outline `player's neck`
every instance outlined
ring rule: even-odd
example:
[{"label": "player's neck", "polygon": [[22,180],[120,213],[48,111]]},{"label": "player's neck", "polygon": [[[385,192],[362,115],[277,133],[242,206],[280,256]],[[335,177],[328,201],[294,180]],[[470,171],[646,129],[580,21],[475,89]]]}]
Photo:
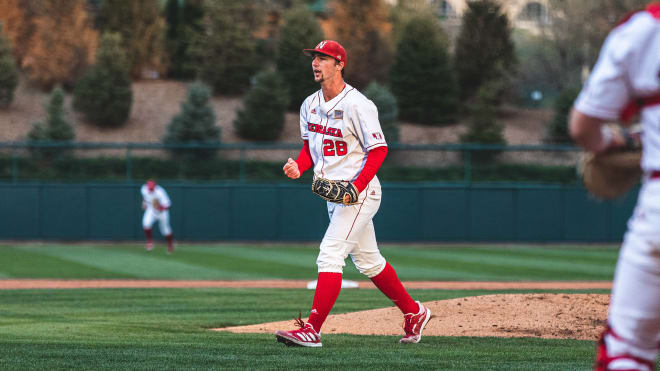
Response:
[{"label": "player's neck", "polygon": [[322,82],[321,87],[323,94],[324,99],[326,102],[331,100],[341,93],[343,89],[344,89],[346,85],[342,77],[337,79],[334,79],[327,81]]}]

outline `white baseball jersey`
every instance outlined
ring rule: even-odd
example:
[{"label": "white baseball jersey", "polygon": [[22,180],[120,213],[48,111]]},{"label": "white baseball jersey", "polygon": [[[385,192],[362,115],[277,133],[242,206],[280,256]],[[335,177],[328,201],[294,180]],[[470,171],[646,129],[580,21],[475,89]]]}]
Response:
[{"label": "white baseball jersey", "polygon": [[[660,105],[650,105],[643,108],[641,115],[643,133],[642,138],[643,149],[642,166],[647,175],[639,194],[635,211],[629,222],[617,263],[608,317],[608,322],[614,334],[605,332],[604,339],[606,357],[612,359],[607,366],[608,370],[624,369],[651,370],[650,364],[657,358],[660,339],[660,179],[651,179],[648,174],[654,171],[660,171]],[[606,120],[617,121],[624,108],[632,101],[660,94],[660,10],[657,6],[636,14],[611,32],[605,42],[594,70],[575,103],[575,109],[584,114]],[[647,362],[639,362],[640,358]]]},{"label": "white baseball jersey", "polygon": [[[576,101],[575,108],[586,115],[608,120],[617,121],[626,105],[633,100],[660,94],[660,21],[650,11],[636,12],[630,19],[613,30],[605,41],[597,63],[584,88]],[[644,108],[642,112],[643,144],[642,167],[645,171],[660,170],[660,104]]]},{"label": "white baseball jersey", "polygon": [[153,204],[153,200],[156,198],[161,206],[167,208],[171,206],[171,202],[169,197],[165,190],[160,186],[156,185],[153,192],[149,192],[148,188],[145,183],[141,188],[141,193],[144,201],[146,205],[147,211],[155,212],[159,212],[159,210],[154,210]]},{"label": "white baseball jersey", "polygon": [[[310,151],[314,165],[313,171],[316,176],[334,180],[354,181],[360,173],[366,161],[368,150],[387,145],[378,118],[378,113],[375,104],[350,85],[346,85],[339,95],[326,102],[320,90],[306,98],[301,107],[300,114],[300,124],[301,136],[303,140],[308,140]],[[378,178],[374,177],[373,184],[378,184]]]}]

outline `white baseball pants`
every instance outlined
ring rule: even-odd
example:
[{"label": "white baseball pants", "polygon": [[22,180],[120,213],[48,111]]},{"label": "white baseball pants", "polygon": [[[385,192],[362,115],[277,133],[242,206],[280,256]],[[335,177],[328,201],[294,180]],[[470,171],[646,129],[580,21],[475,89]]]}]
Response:
[{"label": "white baseball pants", "polygon": [[382,193],[380,187],[369,184],[359,196],[357,204],[348,206],[329,202],[327,204],[330,222],[320,246],[320,252],[317,259],[318,272],[327,272],[342,273],[346,257],[350,255],[353,262],[360,272],[370,278],[380,273],[385,267],[385,260],[378,248],[373,221],[372,220],[380,206]]},{"label": "white baseball pants", "polygon": [[169,210],[160,211],[156,211],[149,207],[143,214],[142,224],[144,229],[151,229],[154,223],[158,220],[160,231],[163,236],[168,236],[172,234],[172,231],[169,220]]},{"label": "white baseball pants", "polygon": [[615,274],[608,320],[612,329],[620,338],[605,336],[608,356],[627,354],[653,361],[657,359],[660,342],[660,180],[645,181],[640,192],[634,214],[630,219],[618,261]]}]

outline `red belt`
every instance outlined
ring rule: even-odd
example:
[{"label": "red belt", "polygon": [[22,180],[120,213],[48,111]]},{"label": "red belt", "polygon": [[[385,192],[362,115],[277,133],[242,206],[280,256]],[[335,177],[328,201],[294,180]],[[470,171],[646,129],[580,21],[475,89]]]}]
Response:
[{"label": "red belt", "polygon": [[660,171],[652,171],[650,174],[649,179],[660,179]]}]

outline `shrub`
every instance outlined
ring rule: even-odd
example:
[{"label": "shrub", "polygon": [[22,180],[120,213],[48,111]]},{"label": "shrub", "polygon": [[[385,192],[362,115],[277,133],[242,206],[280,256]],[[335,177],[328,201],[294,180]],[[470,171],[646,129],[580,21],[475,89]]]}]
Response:
[{"label": "shrub", "polygon": [[0,22],[0,108],[7,108],[13,100],[15,91],[18,84],[18,74],[9,42],[2,32],[2,25]]},{"label": "shrub", "polygon": [[302,53],[302,49],[312,48],[324,38],[319,24],[310,12],[305,7],[297,7],[288,12],[285,16],[281,34],[276,62],[278,72],[280,73],[288,87],[289,95],[289,109],[298,111],[305,98],[320,88],[319,84],[313,80],[310,58]]},{"label": "shrub", "polygon": [[166,70],[167,54],[165,47],[165,39],[166,23],[161,10],[161,0],[141,0],[137,1],[117,0],[104,0],[101,4],[97,18],[98,27],[104,32],[120,33],[121,37],[121,45],[126,54],[127,66],[133,77],[139,78],[145,73],[156,72],[161,73]]},{"label": "shrub", "polygon": [[[200,82],[195,82],[188,88],[187,100],[181,103],[181,112],[175,116],[173,118],[168,126],[166,135],[163,139],[163,143],[170,144],[198,143],[201,144],[216,144],[220,143],[220,129],[216,124],[216,115],[214,110],[209,101],[211,96],[211,89],[206,85]],[[214,157],[216,152],[214,149],[200,150],[172,149],[171,152],[176,156],[182,156],[187,158],[206,159]]]},{"label": "shrub", "polygon": [[[471,120],[468,126],[468,131],[460,136],[460,142],[465,143],[491,145],[502,145],[506,143],[503,133],[503,126],[495,121],[496,111],[496,107],[494,103],[497,99],[496,93],[497,91],[496,86],[492,84],[482,85],[477,94],[477,98],[471,112]],[[473,151],[471,159],[478,163],[490,162],[495,160],[501,150],[484,150],[482,151]]]},{"label": "shrub", "polygon": [[[45,123],[34,123],[32,129],[28,134],[28,142],[70,142],[75,138],[75,134],[71,125],[66,119],[66,115],[64,107],[65,96],[64,92],[60,87],[56,87],[50,95],[49,101],[46,106],[47,116]],[[48,148],[34,147],[31,151],[35,156],[50,160],[68,155],[72,151],[68,148]]]},{"label": "shrub", "polygon": [[285,113],[289,102],[288,95],[281,76],[277,73],[273,71],[263,71],[255,76],[255,82],[253,86],[243,99],[243,107],[238,113],[234,125],[238,135],[245,139],[261,141],[267,141],[276,140],[280,135],[284,126]]},{"label": "shrub", "polygon": [[398,44],[396,58],[390,73],[391,88],[399,103],[400,115],[402,119],[424,124],[438,125],[451,122],[456,119],[458,109],[457,90],[450,64],[446,38],[435,18],[429,15],[416,15],[407,22],[403,35]]},{"label": "shrub", "polygon": [[125,123],[129,116],[133,98],[130,77],[125,55],[121,47],[121,37],[117,34],[104,34],[102,38],[101,43],[96,59],[96,63],[77,83],[74,90],[74,109],[82,113],[88,121],[101,126],[116,127]]},{"label": "shrub", "polygon": [[378,115],[381,127],[388,143],[394,143],[399,142],[399,125],[397,121],[398,117],[398,110],[396,98],[394,96],[387,88],[375,82],[371,82],[364,91],[364,95],[374,102],[378,110]]},{"label": "shrub", "polygon": [[189,49],[192,63],[196,66],[198,77],[213,88],[214,93],[231,94],[241,93],[249,86],[250,78],[257,69],[256,52],[256,42],[253,36],[253,32],[244,21],[245,13],[251,13],[249,5],[238,1],[206,1],[204,5],[205,19],[203,32],[195,35]]},{"label": "shrub", "polygon": [[568,118],[573,104],[579,93],[579,89],[575,88],[569,88],[562,91],[556,99],[554,103],[554,115],[552,121],[548,124],[546,137],[546,141],[552,143],[571,143],[573,142],[568,131]]},{"label": "shrub", "polygon": [[511,38],[511,30],[507,15],[501,11],[501,6],[493,0],[478,0],[467,2],[468,7],[463,16],[461,28],[455,47],[455,67],[460,88],[460,96],[462,100],[471,99],[479,90],[480,86],[494,80],[507,78],[515,66],[516,62],[514,45]]},{"label": "shrub", "polygon": [[31,22],[26,19],[18,22],[29,22],[28,30],[29,38],[25,42],[25,52],[20,63],[23,73],[30,81],[35,82],[46,90],[52,89],[55,85],[62,84],[70,88],[82,72],[93,63],[98,43],[98,32],[94,29],[93,20],[86,7],[86,0],[41,0],[37,2],[31,1],[22,1],[24,9],[31,5]]}]

